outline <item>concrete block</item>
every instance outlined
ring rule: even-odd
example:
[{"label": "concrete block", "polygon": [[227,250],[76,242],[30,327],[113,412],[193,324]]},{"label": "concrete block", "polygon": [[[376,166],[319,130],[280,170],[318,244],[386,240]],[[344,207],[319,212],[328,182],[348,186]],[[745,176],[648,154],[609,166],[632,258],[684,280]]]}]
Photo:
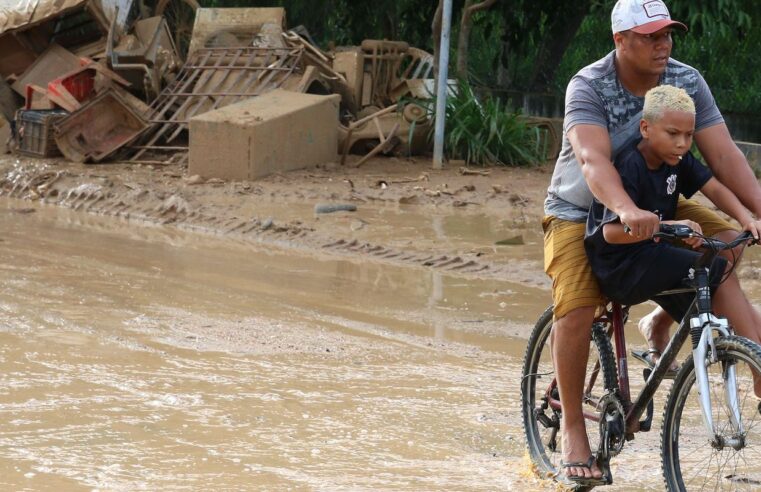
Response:
[{"label": "concrete block", "polygon": [[190,122],[190,140],[188,174],[230,180],[252,180],[272,173],[299,169],[337,160],[338,111],[340,102],[340,95],[321,96],[276,90],[266,94],[232,105],[194,117]]}]

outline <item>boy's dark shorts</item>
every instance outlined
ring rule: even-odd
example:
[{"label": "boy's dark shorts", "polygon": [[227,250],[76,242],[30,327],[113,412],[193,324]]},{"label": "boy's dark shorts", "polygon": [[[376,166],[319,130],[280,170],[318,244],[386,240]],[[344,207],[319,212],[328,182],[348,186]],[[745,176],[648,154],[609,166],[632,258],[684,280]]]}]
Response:
[{"label": "boy's dark shorts", "polygon": [[[622,303],[631,305],[643,302],[650,299],[659,304],[677,322],[683,318],[695,297],[695,292],[654,297],[657,293],[667,290],[690,286],[684,282],[695,262],[703,253],[670,245],[664,245],[658,249],[658,254],[653,256],[653,260],[644,273],[639,283],[632,288],[626,299],[618,299]],[[727,265],[727,259],[720,257],[716,257],[710,269],[709,285],[710,284],[712,294],[721,282]]]},{"label": "boy's dark shorts", "polygon": [[[551,216],[546,216],[543,221],[544,237],[544,269],[552,280],[552,291],[555,320],[578,308],[597,307],[604,306],[605,298],[602,294],[587,258],[584,246],[585,223],[570,222]],[[707,236],[713,236],[723,231],[738,230],[733,224],[722,218],[715,212],[694,200],[689,200],[679,197],[676,215],[677,220],[690,219],[700,224],[703,232]]]}]

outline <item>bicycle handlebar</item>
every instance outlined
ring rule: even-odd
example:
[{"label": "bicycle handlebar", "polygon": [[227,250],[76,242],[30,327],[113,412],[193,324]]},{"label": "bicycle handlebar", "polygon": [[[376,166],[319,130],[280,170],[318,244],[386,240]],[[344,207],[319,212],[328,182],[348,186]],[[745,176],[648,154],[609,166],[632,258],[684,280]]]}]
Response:
[{"label": "bicycle handlebar", "polygon": [[708,247],[714,250],[723,250],[732,249],[745,242],[751,240],[751,244],[758,244],[760,240],[755,240],[749,231],[740,232],[734,240],[727,242],[715,238],[705,237],[696,233],[688,226],[681,224],[668,224],[660,223],[660,230],[653,235],[654,238],[660,238],[669,240],[690,238],[693,237],[701,237],[704,242],[703,246]]}]

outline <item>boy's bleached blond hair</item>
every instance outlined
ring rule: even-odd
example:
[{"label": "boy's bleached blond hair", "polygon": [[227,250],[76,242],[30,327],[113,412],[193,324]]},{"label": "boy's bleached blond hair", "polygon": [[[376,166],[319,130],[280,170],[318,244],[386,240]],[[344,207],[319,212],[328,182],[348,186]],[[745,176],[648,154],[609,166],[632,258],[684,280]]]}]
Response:
[{"label": "boy's bleached blond hair", "polygon": [[696,111],[694,102],[684,89],[675,87],[670,85],[661,85],[647,91],[645,98],[642,118],[651,123],[660,119],[666,111],[671,111],[688,112],[694,115]]}]

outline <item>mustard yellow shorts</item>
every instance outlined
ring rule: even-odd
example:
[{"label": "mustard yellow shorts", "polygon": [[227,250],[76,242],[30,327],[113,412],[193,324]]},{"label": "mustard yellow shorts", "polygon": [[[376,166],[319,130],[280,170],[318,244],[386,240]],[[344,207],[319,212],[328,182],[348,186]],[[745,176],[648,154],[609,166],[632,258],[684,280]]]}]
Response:
[{"label": "mustard yellow shorts", "polygon": [[[596,307],[602,305],[605,301],[589,264],[584,246],[585,223],[571,222],[547,215],[542,222],[544,233],[544,269],[552,281],[552,293],[555,319],[561,318],[574,309],[586,307]],[[679,198],[676,219],[681,220],[689,219],[700,224],[704,235],[711,236],[729,230],[739,229],[713,211],[695,201]]]}]

